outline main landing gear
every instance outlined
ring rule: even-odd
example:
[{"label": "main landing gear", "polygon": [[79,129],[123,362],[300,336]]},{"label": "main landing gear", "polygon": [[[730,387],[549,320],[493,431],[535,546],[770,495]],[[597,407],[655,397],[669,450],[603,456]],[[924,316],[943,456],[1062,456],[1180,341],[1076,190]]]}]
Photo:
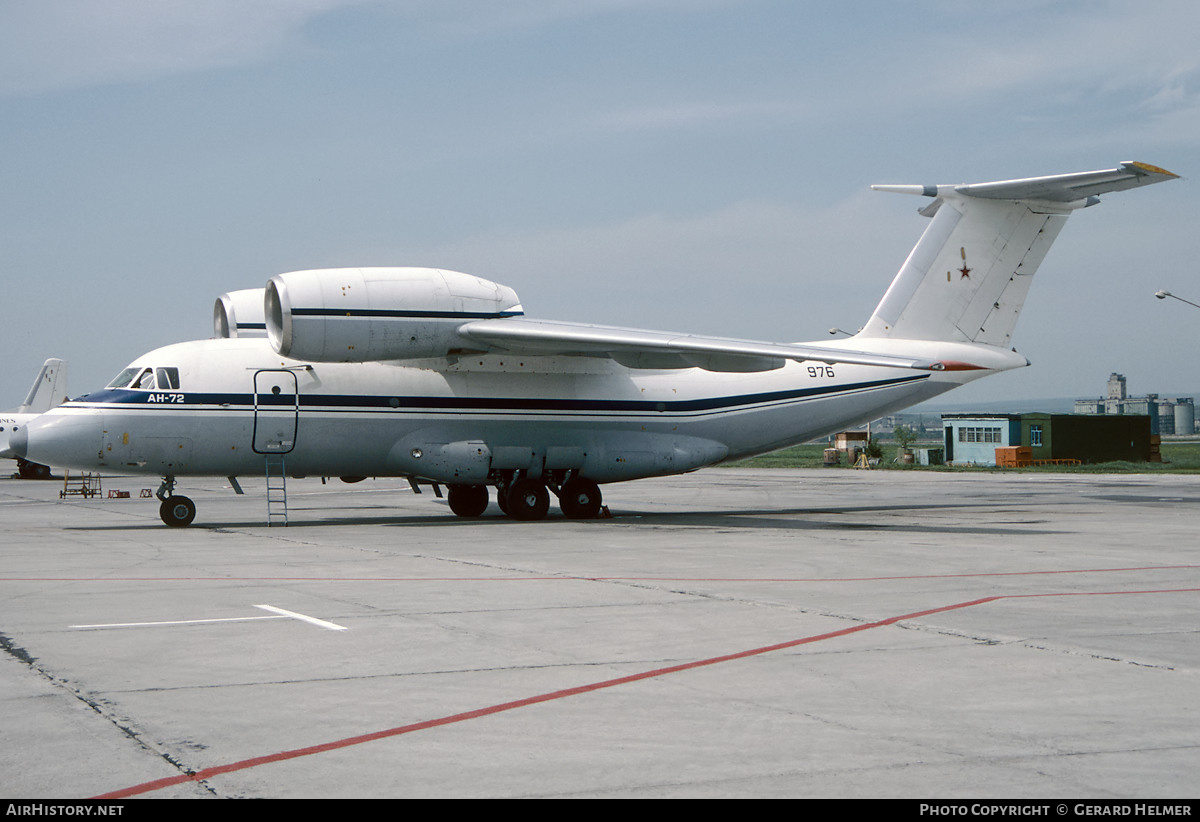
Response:
[{"label": "main landing gear", "polygon": [[[602,496],[597,483],[585,477],[572,475],[560,482],[561,477],[534,478],[515,474],[496,478],[497,502],[502,511],[511,518],[522,521],[534,521],[542,519],[549,513],[550,493],[556,494],[562,514],[569,519],[593,519],[598,517],[602,509]],[[156,493],[160,503],[159,516],[167,526],[179,528],[189,526],[196,516],[196,505],[190,498],[172,493],[177,480],[172,476],[166,476]],[[483,515],[489,503],[488,485],[450,485],[448,489],[448,503],[454,514],[464,518],[475,518]]]},{"label": "main landing gear", "polygon": [[[560,484],[550,481],[518,476],[503,478],[497,483],[497,503],[504,513],[515,520],[534,521],[544,518],[548,514],[551,492],[557,495],[562,512],[568,519],[593,519],[599,516],[602,506],[602,497],[599,487],[594,481],[574,474]],[[473,518],[481,516],[487,508],[489,497],[487,485],[451,485],[448,490],[448,504],[458,517]]]},{"label": "main landing gear", "polygon": [[155,494],[161,500],[159,512],[160,517],[167,526],[174,527],[186,527],[194,520],[196,513],[196,506],[190,498],[172,493],[175,483],[175,477],[167,476]]}]

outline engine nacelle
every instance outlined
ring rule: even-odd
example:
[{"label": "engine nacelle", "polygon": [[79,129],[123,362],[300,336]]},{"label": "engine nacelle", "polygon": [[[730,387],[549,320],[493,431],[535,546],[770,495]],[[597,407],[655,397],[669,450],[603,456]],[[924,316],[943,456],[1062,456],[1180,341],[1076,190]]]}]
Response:
[{"label": "engine nacelle", "polygon": [[264,288],[233,291],[219,296],[214,306],[214,326],[215,336],[219,338],[252,337],[266,337],[266,328],[264,316]]},{"label": "engine nacelle", "polygon": [[472,343],[458,335],[458,328],[469,321],[523,315],[518,297],[511,288],[461,272],[424,268],[346,268],[290,272],[269,279],[264,299],[267,334],[275,351],[289,358],[322,362],[359,362],[444,356],[456,350],[472,349]]}]

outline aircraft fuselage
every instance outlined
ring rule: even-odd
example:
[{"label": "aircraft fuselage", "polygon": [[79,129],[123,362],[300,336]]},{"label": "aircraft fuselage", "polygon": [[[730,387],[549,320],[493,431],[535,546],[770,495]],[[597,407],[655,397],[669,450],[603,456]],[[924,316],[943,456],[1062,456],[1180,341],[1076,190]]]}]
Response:
[{"label": "aircraft fuselage", "polygon": [[720,374],[695,369],[631,370],[604,358],[488,354],[427,361],[310,364],[280,357],[261,339],[216,339],[173,345],[145,354],[128,370],[173,369],[178,381],[149,388],[111,387],[74,400],[37,420],[29,440],[28,457],[64,467],[173,476],[262,474],[265,455],[283,455],[290,475],[361,476],[409,476],[448,483],[487,483],[496,471],[544,472],[576,471],[600,483],[679,473],[813,439],[927,399],[962,383],[966,376],[864,366],[792,363],[770,372]]}]

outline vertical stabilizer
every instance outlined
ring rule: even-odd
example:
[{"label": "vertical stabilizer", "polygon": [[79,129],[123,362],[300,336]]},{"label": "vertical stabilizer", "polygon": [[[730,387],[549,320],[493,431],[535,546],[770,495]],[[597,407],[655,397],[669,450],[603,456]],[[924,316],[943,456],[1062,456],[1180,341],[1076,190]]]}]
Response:
[{"label": "vertical stabilizer", "polygon": [[969,185],[909,186],[872,186],[877,190],[918,194],[934,198],[920,213],[933,218],[862,331],[861,336],[982,343],[1007,348],[1034,274],[1072,211],[1098,203],[1098,195],[1175,178],[1174,174],[1146,164],[1126,162],[1116,169]]},{"label": "vertical stabilizer", "polygon": [[45,361],[39,374],[35,380],[24,403],[15,412],[38,414],[43,413],[60,404],[66,399],[67,387],[67,364],[64,360],[51,358]]}]

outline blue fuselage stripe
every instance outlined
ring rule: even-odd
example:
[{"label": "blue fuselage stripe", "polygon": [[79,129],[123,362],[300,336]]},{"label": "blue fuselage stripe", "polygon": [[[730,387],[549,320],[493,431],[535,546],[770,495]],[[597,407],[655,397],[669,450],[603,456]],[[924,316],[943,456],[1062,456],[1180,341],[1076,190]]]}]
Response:
[{"label": "blue fuselage stripe", "polygon": [[318,308],[291,308],[290,313],[294,316],[340,317],[390,318],[464,319],[490,319],[523,316],[523,312],[489,312],[443,311],[385,309],[340,309]]},{"label": "blue fuselage stripe", "polygon": [[[299,408],[306,410],[428,409],[453,412],[495,411],[512,412],[703,412],[794,400],[818,399],[859,392],[912,384],[928,379],[928,374],[831,386],[810,387],[759,393],[685,400],[625,400],[506,397],[409,396],[300,393]],[[149,392],[126,389],[107,389],[77,399],[76,402],[123,406],[146,405],[170,407],[208,405],[288,409],[296,406],[296,396],[289,394],[214,393],[181,391],[171,392]]]}]

